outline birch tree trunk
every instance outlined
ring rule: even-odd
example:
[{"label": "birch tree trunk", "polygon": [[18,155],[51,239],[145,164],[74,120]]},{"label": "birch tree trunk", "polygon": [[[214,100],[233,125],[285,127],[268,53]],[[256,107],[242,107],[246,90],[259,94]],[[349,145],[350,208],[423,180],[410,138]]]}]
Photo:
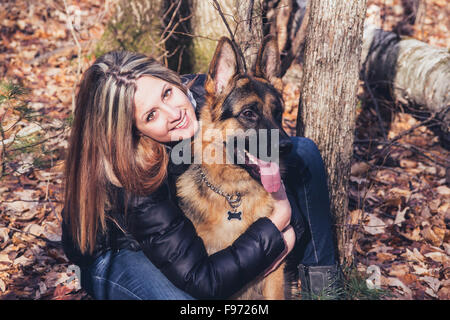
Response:
[{"label": "birch tree trunk", "polygon": [[[219,0],[219,4],[224,16],[231,31],[245,58],[247,66],[251,67],[256,59],[257,52],[262,40],[262,4],[263,0]],[[227,28],[219,12],[215,7],[213,0],[192,0],[192,18],[191,23],[193,38],[193,44],[192,55],[194,72],[206,72],[215,50],[218,40],[223,36],[231,37],[230,33]]]},{"label": "birch tree trunk", "polygon": [[364,42],[362,56],[363,66],[361,72],[361,78],[373,89],[381,90],[390,94],[394,101],[407,105],[410,104],[420,106],[432,113],[443,113],[438,116],[442,121],[441,130],[443,134],[441,138],[449,142],[450,113],[448,109],[450,102],[450,54],[448,49],[436,48],[425,43],[411,38],[403,38],[392,32],[384,31],[373,26],[366,26],[364,33]]},{"label": "birch tree trunk", "polygon": [[304,68],[297,123],[297,135],[304,135],[316,142],[323,157],[328,174],[328,181],[331,203],[331,208],[335,218],[337,241],[341,263],[350,256],[351,252],[349,248],[349,233],[345,227],[348,210],[348,196],[347,192],[351,158],[353,150],[353,138],[355,123],[355,111],[357,100],[358,77],[362,44],[363,26],[366,8],[366,0],[349,1],[341,0],[310,0],[309,21],[306,33],[306,39],[304,55]]}]

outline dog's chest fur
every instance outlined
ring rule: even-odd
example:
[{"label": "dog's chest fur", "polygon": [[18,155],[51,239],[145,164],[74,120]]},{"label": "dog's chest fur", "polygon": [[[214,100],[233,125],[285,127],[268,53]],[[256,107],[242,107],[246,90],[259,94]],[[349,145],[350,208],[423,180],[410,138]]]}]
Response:
[{"label": "dog's chest fur", "polygon": [[[226,193],[240,192],[242,196],[242,204],[236,209],[242,213],[241,220],[235,219],[228,220],[228,211],[232,210],[225,198],[208,188],[206,184],[200,180],[198,170],[192,166],[177,179],[177,192],[180,202],[180,207],[189,219],[193,222],[198,234],[203,240],[207,251],[210,255],[229,246],[254,222],[262,217],[268,216],[273,211],[273,199],[264,189],[261,185],[251,178],[246,172],[236,167],[219,175],[226,177],[234,177],[233,183],[227,183],[225,179],[219,186]],[[252,299],[265,299],[265,278],[249,284],[232,298],[247,300]],[[216,170],[220,170],[220,166],[213,166]],[[283,283],[283,279],[279,277],[278,281]]]},{"label": "dog's chest fur", "polygon": [[[212,254],[225,248],[232,244],[252,223],[262,217],[268,216],[272,211],[273,207],[272,198],[259,183],[249,177],[247,173],[238,168],[234,170],[229,168],[223,175],[240,177],[233,180],[230,184],[225,180],[215,186],[228,193],[240,192],[242,199],[241,205],[236,210],[242,213],[241,220],[235,219],[228,220],[228,212],[232,210],[225,198],[211,190],[205,183],[200,180],[198,170],[195,166],[191,166],[177,181],[177,191],[180,202],[180,207],[189,219],[193,222],[199,235],[204,241],[208,254]],[[221,170],[220,166],[208,168],[215,170]]]}]

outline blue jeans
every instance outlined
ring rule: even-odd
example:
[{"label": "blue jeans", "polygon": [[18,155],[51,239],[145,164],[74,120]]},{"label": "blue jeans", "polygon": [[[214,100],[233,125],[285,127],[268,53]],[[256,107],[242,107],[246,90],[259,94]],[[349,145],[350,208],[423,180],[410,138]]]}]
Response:
[{"label": "blue jeans", "polygon": [[163,275],[161,271],[154,266],[142,251],[134,251],[126,249],[122,249],[117,252],[108,251],[101,256],[87,269],[81,269],[81,285],[94,299],[103,300],[193,300],[191,296],[176,287]]},{"label": "blue jeans", "polygon": [[[326,265],[331,265],[335,263],[335,249],[332,231],[332,224],[325,170],[321,156],[314,142],[309,139],[300,137],[292,137],[293,147],[287,159],[288,173],[285,183],[287,188],[297,197],[294,204],[291,200],[294,215],[302,215],[306,230],[301,242],[295,249],[300,258],[299,263],[309,266]],[[101,256],[87,269],[82,269],[82,286],[94,299],[132,299],[177,300],[193,299],[191,296],[174,286],[150,261],[142,251],[134,251],[122,249],[117,252],[109,251]]]},{"label": "blue jeans", "polygon": [[[295,249],[297,257],[299,254],[300,263],[306,266],[321,266],[332,265],[336,263],[336,257],[332,226],[332,218],[330,210],[330,204],[326,173],[322,158],[316,145],[312,140],[302,137],[292,137],[293,146],[292,150],[287,159],[288,172],[285,184],[288,189],[295,195],[296,203],[291,202],[292,210],[293,214],[301,213],[305,226],[305,231],[300,244]],[[301,210],[294,210],[295,204]]]}]

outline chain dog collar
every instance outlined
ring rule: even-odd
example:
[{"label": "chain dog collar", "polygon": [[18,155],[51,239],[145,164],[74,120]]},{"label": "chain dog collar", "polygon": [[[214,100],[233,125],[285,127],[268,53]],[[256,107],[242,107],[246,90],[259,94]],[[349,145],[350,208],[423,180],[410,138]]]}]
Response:
[{"label": "chain dog collar", "polygon": [[200,168],[199,167],[199,171],[201,178],[202,182],[204,182],[207,186],[209,188],[216,193],[224,197],[225,198],[232,209],[232,211],[228,211],[228,220],[235,219],[241,220],[241,216],[242,212],[241,211],[237,212],[237,208],[241,205],[241,194],[238,192],[232,195],[225,192],[221,190],[217,187],[213,185],[207,180],[205,172]]}]

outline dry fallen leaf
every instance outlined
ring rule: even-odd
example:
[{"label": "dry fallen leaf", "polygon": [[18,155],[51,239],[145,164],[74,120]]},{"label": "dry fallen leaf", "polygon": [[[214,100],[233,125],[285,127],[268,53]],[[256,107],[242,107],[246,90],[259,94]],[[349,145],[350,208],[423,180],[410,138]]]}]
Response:
[{"label": "dry fallen leaf", "polygon": [[400,167],[405,168],[416,168],[417,166],[417,162],[409,159],[402,159],[399,161]]},{"label": "dry fallen leaf", "polygon": [[354,176],[360,176],[364,174],[370,169],[370,165],[365,162],[356,162],[358,163],[354,163],[351,167],[351,175]]},{"label": "dry fallen leaf", "polygon": [[418,275],[429,275],[429,270],[428,268],[424,268],[420,266],[414,265],[413,264],[414,273]]},{"label": "dry fallen leaf", "polygon": [[382,284],[384,284],[393,287],[397,287],[401,289],[406,295],[405,299],[412,299],[412,291],[401,281],[397,278],[391,277],[385,278],[387,277],[382,277]]},{"label": "dry fallen leaf", "polygon": [[54,291],[53,299],[56,300],[66,300],[69,293],[73,291],[74,290],[62,284],[58,284],[60,285],[57,285],[55,290]]},{"label": "dry fallen leaf", "polygon": [[421,231],[419,226],[416,226],[410,233],[404,232],[400,232],[401,235],[408,239],[412,241],[418,241],[422,240],[422,238],[420,234]]},{"label": "dry fallen leaf", "polygon": [[438,262],[443,263],[447,262],[449,260],[448,256],[444,253],[438,252],[431,252],[424,255],[424,256],[433,260],[434,261]]},{"label": "dry fallen leaf", "polygon": [[2,264],[7,265],[12,263],[12,261],[10,259],[8,254],[0,253],[0,268]]},{"label": "dry fallen leaf", "polygon": [[445,198],[450,198],[450,188],[444,185],[443,185],[441,186],[440,186],[435,189],[437,193],[438,193]]},{"label": "dry fallen leaf", "polygon": [[6,286],[5,282],[1,279],[0,280],[0,288],[1,292],[5,292],[6,290]]},{"label": "dry fallen leaf", "polygon": [[443,245],[445,249],[446,254],[450,256],[450,244],[448,243],[444,243]]},{"label": "dry fallen leaf", "polygon": [[377,257],[381,263],[383,263],[387,261],[393,261],[398,257],[395,255],[390,253],[386,253],[380,252],[378,254],[377,252]]},{"label": "dry fallen leaf", "polygon": [[443,287],[439,290],[438,294],[438,298],[441,300],[450,300],[450,287]]},{"label": "dry fallen leaf", "polygon": [[441,285],[441,281],[433,277],[428,276],[424,276],[419,279],[425,281],[428,285],[433,291],[435,293],[437,293]]},{"label": "dry fallen leaf", "polygon": [[24,266],[24,267],[29,265],[33,263],[34,261],[34,259],[32,258],[28,258],[24,255],[23,255],[18,258],[14,260],[13,265],[15,266],[20,265]]},{"label": "dry fallen leaf", "polygon": [[396,187],[392,188],[389,191],[390,194],[398,195],[402,196],[406,198],[409,198],[411,194],[411,191],[406,189],[403,189]]},{"label": "dry fallen leaf", "polygon": [[370,234],[375,235],[384,233],[385,231],[386,224],[380,219],[373,214],[368,214],[368,218],[369,220],[366,226],[364,226],[364,230]]},{"label": "dry fallen leaf", "polygon": [[0,228],[0,244],[6,244],[4,243],[8,242],[9,238],[9,229],[7,228]]},{"label": "dry fallen leaf", "polygon": [[407,248],[406,247],[406,252],[401,255],[401,256],[406,258],[409,261],[413,261],[421,263],[424,262],[425,259],[423,255],[415,248],[411,251]]},{"label": "dry fallen leaf", "polygon": [[425,240],[426,239],[429,242],[433,244],[435,246],[440,246],[442,243],[444,238],[445,232],[440,236],[436,235],[436,234],[432,228],[428,225],[426,226],[425,226],[421,232],[421,234]]},{"label": "dry fallen leaf", "polygon": [[390,271],[389,269],[389,274],[390,276],[401,277],[408,273],[409,272],[409,268],[408,265],[403,263],[404,264],[394,264],[392,265]]},{"label": "dry fallen leaf", "polygon": [[25,232],[30,233],[30,234],[35,236],[39,236],[44,233],[44,228],[41,226],[37,224],[31,223],[33,224],[28,224],[24,229]]},{"label": "dry fallen leaf", "polygon": [[410,209],[407,207],[406,206],[403,210],[399,210],[396,215],[396,217],[394,223],[395,225],[399,226],[406,220],[405,217],[406,212]]},{"label": "dry fallen leaf", "polygon": [[52,241],[61,241],[61,228],[59,224],[60,223],[50,222],[46,222],[44,226],[43,235],[48,239]]}]

